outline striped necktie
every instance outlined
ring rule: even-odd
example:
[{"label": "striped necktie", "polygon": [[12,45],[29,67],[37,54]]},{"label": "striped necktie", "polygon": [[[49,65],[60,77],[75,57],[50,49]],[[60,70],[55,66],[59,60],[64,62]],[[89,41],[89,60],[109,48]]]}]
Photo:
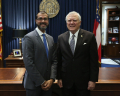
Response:
[{"label": "striped necktie", "polygon": [[71,38],[70,44],[71,50],[74,56],[74,52],[75,40],[74,39],[75,35],[72,35],[72,40]]}]

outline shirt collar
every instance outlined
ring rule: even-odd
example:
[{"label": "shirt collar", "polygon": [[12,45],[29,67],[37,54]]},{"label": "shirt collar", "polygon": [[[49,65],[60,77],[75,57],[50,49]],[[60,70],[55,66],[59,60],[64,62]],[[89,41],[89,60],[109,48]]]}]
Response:
[{"label": "shirt collar", "polygon": [[42,34],[45,34],[45,36],[47,36],[46,33],[46,30],[44,33],[39,30],[37,26],[36,29],[39,35],[42,36]]},{"label": "shirt collar", "polygon": [[[78,31],[74,34],[77,39],[78,35],[80,29],[78,29]],[[70,33],[70,38],[72,38],[72,37],[73,33],[72,35],[71,31],[69,31]]]}]

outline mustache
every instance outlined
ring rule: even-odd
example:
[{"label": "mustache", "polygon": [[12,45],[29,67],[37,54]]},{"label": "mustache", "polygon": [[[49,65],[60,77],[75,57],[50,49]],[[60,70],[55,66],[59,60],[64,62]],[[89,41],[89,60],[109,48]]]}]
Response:
[{"label": "mustache", "polygon": [[45,24],[43,25],[48,25],[45,23],[40,23],[40,25]]}]

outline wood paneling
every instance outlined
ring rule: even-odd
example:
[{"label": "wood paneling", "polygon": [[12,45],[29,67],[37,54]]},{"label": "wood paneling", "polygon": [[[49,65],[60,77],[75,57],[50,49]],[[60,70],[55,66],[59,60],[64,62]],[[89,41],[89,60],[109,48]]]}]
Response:
[{"label": "wood paneling", "polygon": [[14,68],[21,67],[25,67],[23,62],[23,58],[21,57],[13,58],[15,57],[9,57],[5,58],[6,62],[6,68]]}]

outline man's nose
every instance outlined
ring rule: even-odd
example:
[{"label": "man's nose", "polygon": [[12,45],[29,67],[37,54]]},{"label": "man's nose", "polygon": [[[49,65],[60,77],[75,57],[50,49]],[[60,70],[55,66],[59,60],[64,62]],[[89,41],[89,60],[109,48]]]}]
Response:
[{"label": "man's nose", "polygon": [[42,19],[42,23],[43,22],[46,20]]},{"label": "man's nose", "polygon": [[74,23],[73,19],[70,23],[73,24]]}]

